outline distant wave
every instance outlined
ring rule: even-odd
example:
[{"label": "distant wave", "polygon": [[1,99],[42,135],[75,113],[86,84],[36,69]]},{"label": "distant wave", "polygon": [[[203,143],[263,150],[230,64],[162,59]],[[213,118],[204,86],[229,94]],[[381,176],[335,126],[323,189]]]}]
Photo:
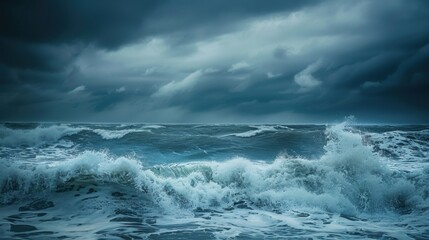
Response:
[{"label": "distant wave", "polygon": [[57,141],[62,137],[75,134],[88,129],[86,128],[77,127],[72,127],[65,125],[39,126],[35,128],[31,129],[12,129],[7,127],[3,125],[0,125],[0,145],[7,146],[11,146],[28,145],[32,146],[36,145],[40,145],[48,143],[52,143]]},{"label": "distant wave", "polygon": [[290,129],[289,127],[278,125],[280,126],[271,126],[267,125],[269,126],[253,126],[251,127],[255,129],[244,132],[238,133],[234,133],[223,135],[223,137],[229,136],[233,136],[245,138],[252,137],[265,132],[275,132],[279,130],[280,129]]},{"label": "distant wave", "polygon": [[412,180],[404,173],[394,172],[382,164],[377,154],[373,152],[372,146],[363,144],[361,135],[348,129],[344,123],[327,128],[328,142],[325,147],[326,153],[319,159],[290,158],[279,157],[272,163],[253,161],[243,158],[236,158],[222,162],[196,162],[162,165],[147,168],[137,159],[129,157],[114,157],[105,152],[86,151],[64,162],[55,162],[46,165],[28,166],[17,166],[12,163],[1,163],[0,176],[1,202],[5,203],[20,196],[37,191],[51,191],[80,179],[106,183],[110,182],[119,183],[147,193],[153,200],[154,204],[159,204],[165,209],[190,208],[229,207],[240,201],[253,207],[276,209],[289,209],[299,206],[322,209],[330,212],[345,213],[352,215],[362,212],[369,213],[383,211],[408,212],[423,203],[428,204],[429,178],[429,168],[413,175]]},{"label": "distant wave", "polygon": [[165,126],[161,125],[145,125],[141,128],[150,129],[158,129],[165,128]]},{"label": "distant wave", "polygon": [[117,126],[121,128],[126,127],[132,127],[134,128],[117,130],[101,129],[91,129],[91,131],[101,136],[102,138],[107,140],[118,139],[122,138],[128,134],[133,133],[147,132],[151,132],[151,129],[158,129],[165,128],[165,126],[159,125],[147,125],[139,126],[122,124],[122,125]]},{"label": "distant wave", "polygon": [[145,132],[151,132],[150,130],[146,129],[133,129],[115,130],[97,129],[90,130],[99,135],[104,139],[108,140],[115,139],[119,139],[123,137],[128,134],[132,133]]},{"label": "distant wave", "polygon": [[3,125],[0,125],[0,145],[9,147],[26,145],[31,146],[36,146],[55,143],[63,137],[77,134],[83,131],[90,131],[100,135],[104,139],[108,140],[115,139],[119,139],[130,133],[147,132],[151,132],[151,129],[158,129],[164,127],[160,125],[149,125],[136,129],[108,130],[109,129],[82,127],[73,127],[61,124],[61,125],[40,126],[30,129],[15,129],[9,128]]}]

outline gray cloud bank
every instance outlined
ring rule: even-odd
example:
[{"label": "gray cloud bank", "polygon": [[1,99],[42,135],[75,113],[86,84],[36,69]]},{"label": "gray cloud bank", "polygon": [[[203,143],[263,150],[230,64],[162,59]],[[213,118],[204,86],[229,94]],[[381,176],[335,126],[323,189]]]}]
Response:
[{"label": "gray cloud bank", "polygon": [[362,122],[429,123],[429,2],[397,0],[387,1],[236,1],[167,1],[113,1],[1,1],[0,6],[0,114],[2,121],[60,121],[155,122],[230,122],[235,123],[258,122],[300,123],[334,121],[353,114]]}]

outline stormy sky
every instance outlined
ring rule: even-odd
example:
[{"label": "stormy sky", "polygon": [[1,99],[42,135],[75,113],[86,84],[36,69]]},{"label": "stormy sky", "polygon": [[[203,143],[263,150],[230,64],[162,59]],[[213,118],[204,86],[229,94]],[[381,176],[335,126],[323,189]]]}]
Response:
[{"label": "stormy sky", "polygon": [[81,0],[65,1],[0,1],[0,121],[150,122],[171,123],[320,123],[342,120],[345,116],[354,115],[359,122],[378,123],[429,123],[429,1],[392,0],[388,1],[367,0],[351,1],[300,1],[198,0],[116,1],[112,0],[94,1]]}]

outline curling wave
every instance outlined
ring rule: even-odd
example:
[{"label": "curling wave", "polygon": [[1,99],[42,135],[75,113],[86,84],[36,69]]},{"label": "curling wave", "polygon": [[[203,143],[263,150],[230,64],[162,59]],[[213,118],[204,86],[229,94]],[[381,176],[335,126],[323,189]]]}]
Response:
[{"label": "curling wave", "polygon": [[0,125],[0,145],[5,146],[14,146],[27,145],[32,146],[43,145],[43,144],[56,142],[63,137],[75,134],[88,129],[81,127],[72,127],[65,125],[60,125],[42,126],[38,126],[34,128],[30,129],[12,129],[7,127],[3,125]]},{"label": "curling wave", "polygon": [[99,135],[104,139],[108,140],[115,139],[119,139],[127,135],[128,134],[132,133],[147,132],[152,132],[148,129],[133,129],[115,130],[98,129],[94,129],[93,132]]},{"label": "curling wave", "polygon": [[144,126],[138,129],[119,129],[121,130],[113,129],[94,128],[86,127],[73,127],[63,124],[58,125],[40,125],[34,128],[28,129],[18,129],[10,128],[4,125],[0,125],[0,146],[14,147],[26,145],[27,146],[37,146],[54,143],[66,136],[70,136],[85,131],[89,131],[99,135],[105,140],[119,139],[131,133],[151,132],[151,129],[159,129],[164,127],[160,125],[150,125]]}]

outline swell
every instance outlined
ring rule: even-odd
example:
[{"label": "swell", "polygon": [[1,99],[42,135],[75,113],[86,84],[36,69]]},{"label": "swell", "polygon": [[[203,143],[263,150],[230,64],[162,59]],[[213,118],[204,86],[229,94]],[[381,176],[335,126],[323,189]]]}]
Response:
[{"label": "swell", "polygon": [[152,132],[148,129],[132,129],[114,130],[98,129],[94,129],[91,131],[99,135],[104,139],[109,140],[114,139],[118,139],[122,138],[128,134],[132,133],[147,132]]},{"label": "swell", "polygon": [[11,147],[24,145],[35,146],[44,144],[57,142],[61,138],[65,136],[72,135],[81,132],[87,128],[76,128],[61,124],[61,125],[42,126],[38,126],[34,128],[30,129],[15,129],[9,128],[3,125],[0,125],[0,145],[7,146],[11,146]]},{"label": "swell", "polygon": [[253,129],[244,132],[227,134],[226,135],[222,135],[222,137],[234,136],[236,137],[247,138],[256,136],[263,133],[272,132],[277,132],[282,129],[291,130],[293,130],[285,126],[277,125],[279,126],[273,126],[267,125],[269,126],[262,125],[260,126],[252,126]]},{"label": "swell", "polygon": [[163,126],[157,125],[149,125],[134,129],[112,129],[94,128],[79,126],[73,126],[61,124],[57,125],[40,125],[30,129],[22,129],[10,128],[4,125],[0,125],[0,146],[14,147],[21,146],[38,146],[46,144],[52,144],[57,142],[64,137],[74,135],[84,131],[89,131],[94,133],[107,140],[119,139],[131,133],[151,132],[151,129],[156,129],[163,128]]},{"label": "swell", "polygon": [[114,157],[105,152],[86,151],[66,161],[34,166],[10,164],[1,167],[0,176],[1,201],[4,205],[18,197],[41,191],[52,192],[76,181],[104,183],[118,183],[148,194],[154,203],[166,209],[189,208],[228,208],[238,202],[243,202],[251,207],[286,210],[296,207],[309,207],[339,213],[356,214],[389,211],[408,213],[428,204],[429,169],[423,169],[418,172],[409,173],[391,170],[383,164],[382,160],[373,150],[372,146],[363,144],[362,136],[343,124],[327,128],[326,133],[328,141],[325,147],[326,152],[320,159],[311,159],[284,157],[278,157],[272,163],[253,161],[243,158],[236,158],[221,162],[194,162],[179,164],[161,165],[145,168],[139,160],[131,157]]}]

